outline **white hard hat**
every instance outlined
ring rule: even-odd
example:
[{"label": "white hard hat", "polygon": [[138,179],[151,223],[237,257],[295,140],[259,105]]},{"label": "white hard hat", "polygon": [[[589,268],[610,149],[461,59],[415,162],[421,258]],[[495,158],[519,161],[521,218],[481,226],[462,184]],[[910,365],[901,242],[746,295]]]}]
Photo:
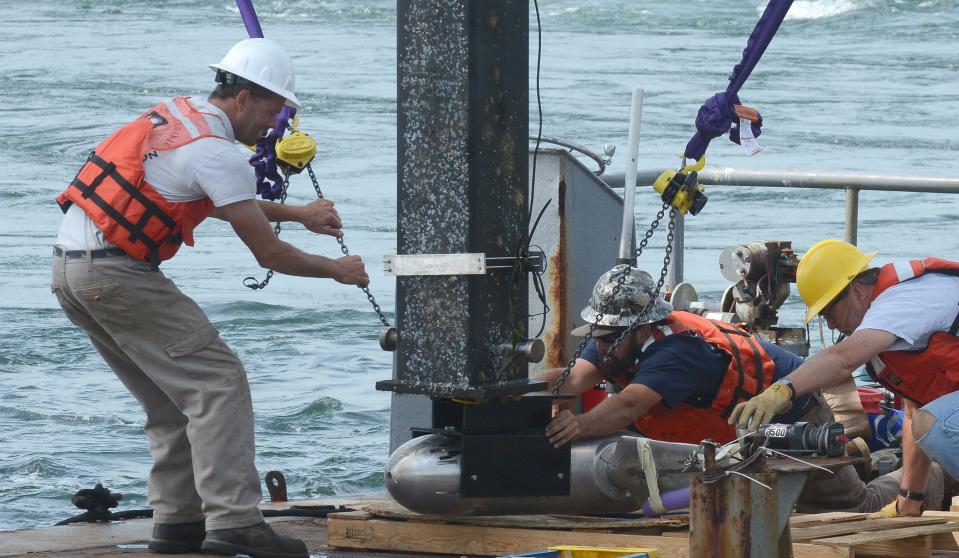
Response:
[{"label": "white hard hat", "polygon": [[251,38],[239,42],[230,49],[219,63],[210,65],[210,70],[227,72],[267,89],[285,98],[287,105],[298,109],[300,106],[294,92],[295,86],[295,79],[292,61],[282,47],[272,40],[261,38]]}]

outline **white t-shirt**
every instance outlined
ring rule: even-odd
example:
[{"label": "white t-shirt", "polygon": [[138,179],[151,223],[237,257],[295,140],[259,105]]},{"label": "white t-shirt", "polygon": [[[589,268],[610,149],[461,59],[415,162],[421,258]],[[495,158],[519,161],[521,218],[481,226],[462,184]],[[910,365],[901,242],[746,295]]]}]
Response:
[{"label": "white t-shirt", "polygon": [[[173,202],[195,201],[207,197],[218,207],[257,197],[255,172],[248,162],[251,152],[235,143],[232,125],[226,114],[219,108],[202,99],[190,98],[190,103],[199,111],[205,114],[212,133],[227,139],[203,138],[175,149],[156,152],[156,156],[148,158],[144,163],[145,180],[167,200]],[[85,250],[106,248],[113,246],[104,240],[102,233],[81,208],[73,204],[65,214],[55,243],[66,250]]]},{"label": "white t-shirt", "polygon": [[932,334],[942,331],[949,331],[959,312],[959,277],[933,273],[927,273],[921,276],[890,287],[873,300],[862,321],[856,330],[873,329],[889,332],[898,337],[888,350],[900,351],[907,350],[919,350],[926,347]]}]

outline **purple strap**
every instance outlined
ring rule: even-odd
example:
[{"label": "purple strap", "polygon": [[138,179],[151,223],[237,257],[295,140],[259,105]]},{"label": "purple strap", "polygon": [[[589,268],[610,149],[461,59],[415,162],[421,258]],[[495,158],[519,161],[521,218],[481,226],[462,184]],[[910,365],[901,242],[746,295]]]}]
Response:
[{"label": "purple strap", "polygon": [[249,160],[250,165],[254,168],[257,182],[257,192],[263,199],[272,200],[278,199],[282,196],[283,179],[277,169],[276,142],[284,135],[288,121],[295,115],[295,109],[285,105],[277,116],[274,126],[269,133],[256,143],[256,152]]},{"label": "purple strap", "polygon": [[[684,488],[674,489],[660,494],[663,506],[668,512],[689,507],[691,498],[691,492],[689,486]],[[653,510],[651,503],[648,499],[642,506],[643,513],[648,517],[659,517],[660,514]]]},{"label": "purple strap", "polygon": [[[684,154],[686,158],[696,160],[703,156],[711,140],[729,131],[731,140],[739,144],[739,135],[738,120],[733,109],[733,104],[739,104],[738,92],[762,56],[781,24],[794,0],[769,0],[767,6],[749,38],[740,63],[735,66],[729,78],[730,83],[724,92],[716,94],[705,102],[699,110],[696,120],[697,133],[688,141]],[[751,125],[754,137],[760,136],[762,122],[761,118],[759,122]]]},{"label": "purple strap", "polygon": [[264,36],[251,0],[236,0],[237,5],[245,25],[250,38],[263,38]]},{"label": "purple strap", "polygon": [[[295,115],[295,109],[286,105],[282,111],[278,114],[274,126],[269,134],[256,143],[256,152],[248,161],[255,171],[257,186],[257,192],[263,199],[272,200],[278,199],[282,196],[283,179],[278,171],[275,147],[277,141],[283,136],[289,121]],[[263,33],[251,0],[235,0],[248,33],[251,38],[263,38]]]}]

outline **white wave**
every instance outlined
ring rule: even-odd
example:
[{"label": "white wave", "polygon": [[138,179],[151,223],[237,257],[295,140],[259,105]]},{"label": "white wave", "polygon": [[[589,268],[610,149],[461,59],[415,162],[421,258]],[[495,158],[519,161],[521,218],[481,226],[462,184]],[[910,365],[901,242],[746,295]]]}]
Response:
[{"label": "white wave", "polygon": [[[862,9],[868,6],[869,2],[861,0],[797,0],[792,5],[786,17],[786,20],[815,20],[833,17]],[[765,8],[765,4],[759,7],[758,11],[760,15]]]}]

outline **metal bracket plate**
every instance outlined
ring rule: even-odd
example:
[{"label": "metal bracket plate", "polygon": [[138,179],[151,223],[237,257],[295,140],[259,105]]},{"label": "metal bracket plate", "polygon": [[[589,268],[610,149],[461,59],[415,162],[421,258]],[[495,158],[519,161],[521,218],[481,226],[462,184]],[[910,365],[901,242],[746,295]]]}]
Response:
[{"label": "metal bracket plate", "polygon": [[[383,260],[384,264],[384,271],[387,276],[443,276],[466,275],[485,275],[488,271],[512,269],[517,259],[509,256],[499,257],[488,257],[482,253],[465,253],[463,254],[427,254],[385,255]],[[530,271],[541,273],[545,271],[546,263],[545,255],[540,251],[534,251],[525,259]]]},{"label": "metal bracket plate", "polygon": [[388,255],[384,256],[384,272],[389,276],[438,276],[461,275],[481,275],[486,274],[487,270],[485,253],[466,253],[464,254],[428,254]]}]

